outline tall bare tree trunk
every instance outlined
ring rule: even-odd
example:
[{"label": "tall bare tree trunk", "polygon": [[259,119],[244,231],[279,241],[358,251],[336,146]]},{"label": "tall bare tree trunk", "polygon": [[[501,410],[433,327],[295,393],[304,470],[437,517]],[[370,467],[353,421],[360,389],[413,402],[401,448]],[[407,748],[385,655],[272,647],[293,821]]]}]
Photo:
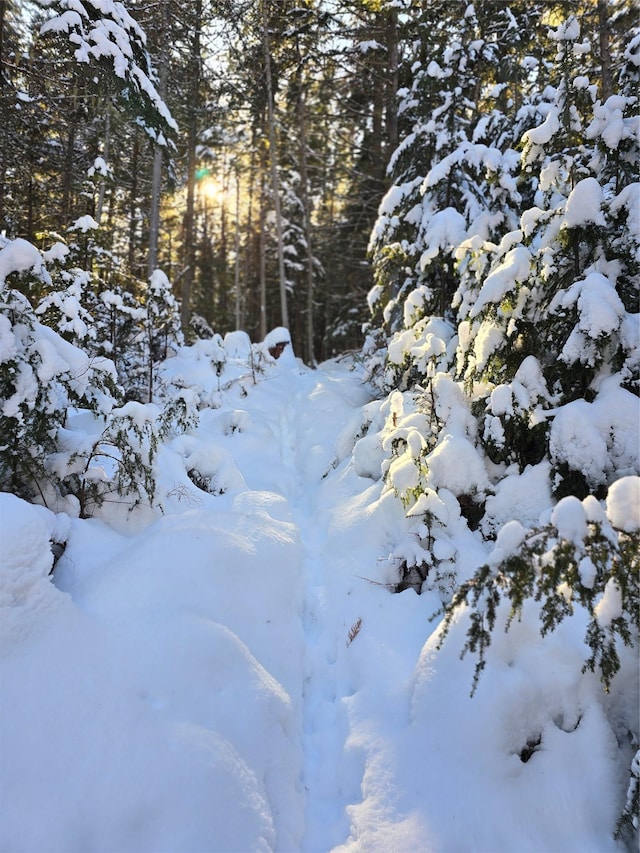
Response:
[{"label": "tall bare tree trunk", "polygon": [[[264,184],[264,168],[261,168],[261,177],[260,210],[259,220],[260,230],[259,257],[259,321],[260,337],[262,341],[265,338],[267,331],[266,298],[266,190]],[[264,147],[262,158],[264,162]]]},{"label": "tall bare tree trunk", "polygon": [[314,366],[316,362],[314,347],[314,278],[311,227],[311,215],[308,185],[307,144],[306,125],[306,105],[302,80],[298,79],[298,116],[300,151],[301,200],[303,208],[303,225],[306,247],[306,280],[307,284],[306,315],[306,349],[307,363]]},{"label": "tall bare tree trunk", "polygon": [[187,196],[184,223],[185,257],[185,270],[182,289],[181,322],[184,331],[188,329],[191,311],[190,304],[196,264],[195,231],[195,176],[197,135],[200,94],[201,55],[200,33],[202,22],[202,0],[195,0],[194,9],[194,31],[190,61],[191,71],[191,94],[190,98],[187,137]]},{"label": "tall bare tree trunk", "polygon": [[613,94],[613,85],[611,67],[610,41],[608,23],[608,17],[609,13],[607,0],[598,0],[598,26],[599,48],[601,63],[601,96],[603,102]]},{"label": "tall bare tree trunk", "polygon": [[235,326],[236,330],[241,329],[241,306],[240,283],[240,176],[238,163],[236,159],[235,170],[235,220],[234,243],[234,293],[235,301],[234,312]]},{"label": "tall bare tree trunk", "polygon": [[[5,101],[5,84],[9,79],[5,79],[4,60],[4,33],[5,17],[7,9],[6,4],[6,0],[0,0],[0,110],[4,115]],[[0,131],[0,221],[4,221],[5,176],[7,169],[7,134],[5,129],[4,133]]]},{"label": "tall bare tree trunk", "polygon": [[[149,244],[148,267],[147,272],[149,278],[157,266],[158,251],[163,157],[163,147],[156,142],[153,161],[149,224]],[[169,21],[169,0],[162,0],[161,7],[162,24],[161,31],[161,42],[159,62],[159,72],[158,90],[160,97],[164,100],[166,93],[166,87],[168,59]]]},{"label": "tall bare tree trunk", "polygon": [[[240,328],[244,328],[245,322],[251,325],[255,322],[255,311],[247,311],[247,300],[251,308],[255,303],[255,294],[248,294],[249,282],[255,282],[256,258],[256,242],[260,242],[260,234],[254,230],[254,212],[256,192],[256,175],[262,172],[263,167],[262,156],[259,151],[256,142],[256,126],[254,125],[251,133],[247,209],[243,265],[242,266],[242,275],[244,286],[240,307]],[[261,227],[260,222],[257,229]],[[261,194],[258,199],[260,202]]]},{"label": "tall bare tree trunk", "polygon": [[399,52],[398,13],[397,8],[391,8],[388,12],[387,38],[388,56],[388,73],[386,97],[386,137],[388,154],[387,160],[398,145],[398,122],[397,93],[399,86]]},{"label": "tall bare tree trunk", "polygon": [[71,99],[72,106],[67,117],[67,135],[64,162],[63,185],[62,202],[58,228],[63,230],[70,225],[73,191],[73,178],[75,162],[75,153],[77,125],[77,113],[78,91],[77,73],[74,65]]},{"label": "tall bare tree trunk", "polygon": [[138,167],[139,149],[140,145],[138,132],[134,130],[134,139],[131,157],[131,168],[132,180],[130,189],[129,208],[128,239],[128,257],[127,259],[129,271],[134,275],[135,263],[136,239],[136,226],[138,219],[137,213],[138,171]]},{"label": "tall bare tree trunk", "polygon": [[3,85],[4,81],[3,64],[4,64],[3,47],[4,26],[6,10],[6,0],[0,0],[0,85]]},{"label": "tall bare tree trunk", "polygon": [[[103,150],[103,157],[105,164],[109,164],[110,150],[111,114],[111,102],[109,97],[107,104],[107,109],[105,119],[104,139]],[[106,176],[102,176],[99,187],[96,205],[95,218],[98,224],[101,224],[102,213],[104,205],[106,186]]]},{"label": "tall bare tree trunk", "polygon": [[268,0],[262,0],[263,28],[263,46],[267,95],[270,159],[273,198],[275,214],[281,310],[281,323],[286,329],[289,325],[284,258],[283,232],[281,206],[279,189],[274,100],[271,66],[270,45],[269,35]]}]

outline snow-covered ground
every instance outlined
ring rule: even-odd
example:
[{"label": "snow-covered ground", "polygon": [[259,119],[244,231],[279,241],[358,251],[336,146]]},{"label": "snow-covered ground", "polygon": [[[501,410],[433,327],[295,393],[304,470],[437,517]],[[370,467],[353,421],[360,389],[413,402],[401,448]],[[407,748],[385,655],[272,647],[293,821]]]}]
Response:
[{"label": "snow-covered ground", "polygon": [[[566,623],[542,641],[535,620],[524,619],[506,635],[497,634],[475,697],[470,697],[474,661],[459,658],[465,630],[456,624],[441,651],[436,650],[440,601],[433,592],[391,594],[388,555],[407,532],[404,508],[379,477],[382,451],[373,434],[362,438],[370,398],[357,367],[347,361],[330,362],[314,372],[302,367],[289,349],[255,384],[236,383],[210,408],[203,409],[198,429],[159,449],[161,516],[79,520],[0,494],[2,533],[0,750],[0,849],[5,853],[259,853],[321,853],[332,850],[380,853],[507,853],[602,853],[622,849],[611,834],[624,799],[629,753],[620,749],[615,728],[617,689],[606,698],[596,676],[580,674],[585,652],[580,625]],[[448,528],[463,576],[487,558],[484,544],[459,518]],[[530,512],[535,470],[521,489],[505,494],[496,516],[519,497]],[[51,581],[51,540],[68,542]],[[204,491],[187,478],[186,470],[198,472]]]}]

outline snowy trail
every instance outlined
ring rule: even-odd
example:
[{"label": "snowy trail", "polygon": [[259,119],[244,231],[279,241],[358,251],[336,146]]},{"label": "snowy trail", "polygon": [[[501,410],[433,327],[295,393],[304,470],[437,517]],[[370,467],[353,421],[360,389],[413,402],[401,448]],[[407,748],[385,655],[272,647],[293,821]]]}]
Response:
[{"label": "snowy trail", "polygon": [[321,501],[322,484],[336,461],[335,448],[338,437],[355,410],[368,400],[365,390],[355,381],[347,386],[344,372],[339,381],[322,370],[302,373],[283,387],[283,404],[278,408],[277,423],[273,424],[274,397],[278,398],[277,379],[270,383],[268,409],[263,410],[264,418],[270,418],[278,436],[280,465],[272,467],[273,489],[286,499],[302,547],[301,570],[303,581],[302,621],[304,633],[304,683],[302,687],[302,782],[305,799],[304,833],[301,850],[310,853],[330,850],[348,838],[349,824],[346,808],[360,797],[361,767],[350,772],[346,742],[350,731],[345,700],[351,692],[344,668],[338,661],[338,642],[344,644],[347,631],[335,608],[332,586],[332,545],[329,527],[332,513]]},{"label": "snowy trail", "polygon": [[340,417],[334,419],[335,435],[327,435],[326,423],[317,417],[319,394],[328,394],[325,387],[326,377],[318,375],[314,389],[292,412],[295,440],[298,451],[296,462],[300,488],[294,500],[294,516],[303,546],[305,589],[304,616],[303,621],[306,647],[303,721],[304,785],[306,793],[305,833],[302,850],[309,851],[330,850],[348,835],[348,823],[344,826],[346,805],[353,801],[353,792],[344,791],[341,782],[341,766],[345,752],[348,724],[339,677],[336,671],[338,630],[329,592],[328,576],[331,548],[328,529],[328,514],[319,510],[318,499],[320,486],[318,461],[323,461],[326,467],[322,475],[326,475],[331,459],[318,457],[318,451],[334,448],[337,432],[345,425]]}]

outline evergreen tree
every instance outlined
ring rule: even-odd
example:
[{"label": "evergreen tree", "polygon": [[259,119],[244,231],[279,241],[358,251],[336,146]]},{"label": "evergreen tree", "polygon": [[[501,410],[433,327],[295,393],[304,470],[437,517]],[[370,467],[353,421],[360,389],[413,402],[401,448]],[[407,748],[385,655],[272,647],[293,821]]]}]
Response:
[{"label": "evergreen tree", "polygon": [[[382,366],[384,388],[395,389],[383,405],[388,414],[378,436],[386,455],[381,467],[388,487],[401,499],[407,512],[407,536],[395,545],[388,560],[397,572],[397,588],[435,589],[443,599],[443,640],[455,618],[468,619],[465,650],[478,656],[474,686],[485,664],[493,631],[519,617],[530,619],[532,601],[539,604],[539,626],[543,636],[577,614],[587,622],[585,669],[599,673],[606,690],[622,666],[621,645],[638,646],[637,524],[621,509],[637,502],[640,469],[637,442],[639,368],[638,355],[638,133],[638,36],[635,27],[626,41],[600,39],[598,55],[592,59],[593,7],[586,8],[583,32],[576,16],[538,19],[549,31],[527,64],[536,88],[513,93],[515,127],[522,136],[521,146],[495,111],[473,123],[471,101],[465,105],[456,146],[441,159],[437,152],[452,136],[431,137],[428,172],[421,164],[423,146],[412,156],[413,137],[400,145],[393,165],[407,181],[392,188],[383,205],[373,241],[378,278],[369,300],[378,314],[384,357],[369,354],[371,371]],[[490,499],[518,475],[531,477],[558,502],[542,518],[505,522],[492,517]],[[491,229],[491,184],[471,159],[491,141],[492,126],[499,132],[494,145],[502,157],[520,146],[520,161],[497,177],[504,191],[515,177],[505,215]],[[449,532],[462,518],[487,541],[497,538],[488,560],[469,578],[459,579]],[[433,305],[429,274],[444,264],[451,285],[442,306]],[[637,767],[633,766],[627,806],[619,826],[626,825],[637,794]],[[455,210],[438,233],[441,215],[455,196]],[[435,313],[446,313],[452,323],[445,329]],[[492,75],[479,72],[483,84],[493,83]],[[485,206],[468,215],[479,196]],[[479,7],[468,20],[480,21]],[[493,59],[498,66],[504,42]]]},{"label": "evergreen tree", "polygon": [[[514,148],[518,141],[508,129],[520,126],[528,112],[521,107],[526,95],[522,70],[506,82],[503,77],[520,62],[525,71],[534,63],[522,54],[529,47],[530,27],[540,10],[487,2],[450,11],[443,5],[428,6],[416,30],[425,37],[416,40],[408,60],[415,75],[410,87],[403,89],[400,113],[406,133],[391,159],[389,168],[396,181],[383,201],[370,244],[377,282],[369,297],[379,324],[389,332],[412,329],[413,345],[417,351],[424,346],[425,325],[434,314],[452,321],[461,286],[458,262],[462,252],[481,254],[483,246],[517,223],[517,213],[521,198],[516,179],[520,159]],[[409,359],[391,363],[386,382],[392,385],[402,376],[404,388],[416,381],[422,368]],[[466,275],[474,276],[483,271],[472,264]]]},{"label": "evergreen tree", "polygon": [[56,490],[46,463],[58,448],[59,434],[66,426],[69,406],[85,408],[102,416],[108,415],[114,404],[114,372],[111,363],[103,359],[93,359],[49,329],[39,323],[28,299],[11,285],[19,278],[22,289],[50,278],[40,253],[27,241],[15,240],[0,251],[2,275],[1,290],[2,360],[0,371],[2,407],[0,411],[0,433],[7,438],[0,450],[0,487],[31,500],[46,502]]},{"label": "evergreen tree", "polygon": [[[626,148],[629,163],[638,162],[637,142],[632,141],[636,119],[622,112],[637,109],[637,101],[617,94],[600,104],[587,78],[570,69],[580,43],[577,20],[570,19],[553,33],[558,49],[558,78],[543,124],[525,133],[524,166],[534,172],[537,188],[534,206],[523,212],[519,230],[508,233],[488,257],[487,274],[460,324],[457,360],[460,376],[472,387],[475,382],[484,389],[476,405],[479,412],[486,406],[483,430],[485,446],[495,461],[514,459],[522,465],[540,458],[545,452],[544,434],[549,421],[537,409],[562,406],[584,398],[592,402],[607,375],[624,370],[623,382],[630,386],[637,383],[631,313],[637,311],[637,269],[632,246],[637,245],[628,205],[633,167],[626,172],[612,165]],[[567,484],[556,483],[559,494],[593,488],[599,484],[583,471],[573,471]],[[555,439],[551,453],[566,476],[571,465]],[[604,464],[599,479],[616,468]],[[619,122],[612,121],[614,108],[620,112]],[[566,415],[560,413],[557,424],[562,424]],[[633,251],[620,251],[623,243]]]}]

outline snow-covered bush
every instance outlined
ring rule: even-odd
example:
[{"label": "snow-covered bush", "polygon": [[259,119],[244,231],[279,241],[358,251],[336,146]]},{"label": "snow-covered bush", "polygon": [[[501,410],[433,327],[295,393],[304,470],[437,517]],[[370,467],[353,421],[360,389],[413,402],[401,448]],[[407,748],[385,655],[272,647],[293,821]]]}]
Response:
[{"label": "snow-covered bush", "polygon": [[[46,264],[66,257],[60,246],[43,255],[27,241],[17,240],[8,243],[0,252],[0,434],[5,437],[0,448],[0,489],[85,517],[96,512],[112,495],[131,506],[144,500],[153,505],[155,486],[154,462],[158,443],[171,434],[186,431],[195,425],[196,411],[190,394],[184,391],[173,394],[164,407],[132,401],[121,407],[122,393],[116,384],[116,371],[112,360],[87,353],[38,320],[38,315],[44,315],[69,337],[95,346],[89,315],[82,310],[80,271],[75,270],[70,284],[64,291],[53,289],[41,299],[35,312],[25,294],[10,285],[19,286],[23,292],[35,293],[52,286],[52,278]],[[163,312],[150,310],[149,328],[156,329]],[[154,339],[149,331],[150,348]],[[165,289],[163,280],[157,289]]]},{"label": "snow-covered bush", "polygon": [[114,405],[113,393],[115,389],[113,364],[104,359],[90,359],[88,355],[39,322],[28,299],[11,285],[21,278],[21,287],[28,287],[28,278],[42,279],[46,275],[42,257],[35,247],[23,240],[15,240],[0,251],[0,432],[4,438],[0,450],[0,487],[32,500],[43,497],[48,476],[45,464],[47,456],[57,450],[58,430],[64,427],[70,407],[84,408],[100,416],[107,416]]},{"label": "snow-covered bush", "polygon": [[159,399],[171,399],[177,391],[188,388],[196,408],[219,407],[222,393],[239,384],[244,389],[263,378],[281,357],[285,362],[294,358],[291,346],[291,339],[289,330],[279,327],[269,332],[263,342],[253,343],[244,331],[228,332],[224,338],[215,332],[212,337],[196,341],[193,345],[180,347],[175,356],[159,365],[157,375]]},{"label": "snow-covered bush", "polygon": [[[498,68],[508,68],[526,90],[527,69],[511,62],[514,48],[532,35],[523,25],[530,12],[519,8],[520,23],[507,5],[488,8],[469,4],[452,27],[445,31],[431,24],[422,36],[436,48],[429,54],[423,41],[415,42],[416,58],[411,67],[412,85],[400,92],[400,116],[408,132],[392,156],[388,169],[395,182],[382,201],[370,244],[376,284],[368,296],[374,325],[383,328],[389,336],[385,388],[409,386],[428,374],[427,365],[435,362],[437,369],[449,369],[451,361],[444,358],[453,330],[430,341],[432,333],[424,328],[435,317],[454,320],[462,273],[474,278],[479,272],[471,265],[460,271],[460,248],[485,245],[516,225],[522,187],[516,180],[520,158],[515,149],[520,134],[534,115],[522,106],[517,120],[504,112],[511,104]],[[376,339],[375,328],[370,332],[369,345]],[[424,55],[438,58],[425,63]]]},{"label": "snow-covered bush", "polygon": [[487,564],[479,568],[472,578],[461,585],[446,608],[441,642],[445,638],[458,607],[466,604],[469,623],[464,651],[477,654],[474,688],[486,661],[486,652],[498,619],[509,629],[513,620],[521,618],[525,602],[531,599],[540,603],[540,630],[543,636],[554,629],[578,607],[587,611],[588,619],[585,641],[591,651],[583,669],[598,672],[607,691],[620,668],[619,643],[637,646],[640,626],[640,477],[619,478],[610,488],[605,508],[592,495],[581,501],[573,496],[564,497],[555,507],[547,524],[534,530],[528,530],[515,520],[507,523],[499,533]]}]

